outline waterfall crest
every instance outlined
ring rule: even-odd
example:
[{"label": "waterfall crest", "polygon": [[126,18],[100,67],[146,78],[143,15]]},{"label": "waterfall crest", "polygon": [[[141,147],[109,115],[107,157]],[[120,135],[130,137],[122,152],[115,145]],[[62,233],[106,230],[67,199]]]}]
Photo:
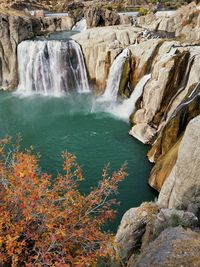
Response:
[{"label": "waterfall crest", "polygon": [[105,92],[102,97],[103,100],[107,101],[111,101],[115,102],[117,99],[118,92],[120,84],[122,72],[123,72],[123,68],[127,58],[128,58],[130,54],[130,50],[127,48],[125,49],[124,49],[122,53],[117,56],[112,65],[110,69]]},{"label": "waterfall crest", "polygon": [[17,92],[25,94],[30,94],[35,93],[47,95],[60,96],[65,93],[69,93],[75,91],[81,93],[89,91],[89,85],[84,60],[80,46],[74,41],[50,41],[46,40],[44,41],[25,41],[18,45],[18,51],[19,79],[19,86],[18,84]]}]

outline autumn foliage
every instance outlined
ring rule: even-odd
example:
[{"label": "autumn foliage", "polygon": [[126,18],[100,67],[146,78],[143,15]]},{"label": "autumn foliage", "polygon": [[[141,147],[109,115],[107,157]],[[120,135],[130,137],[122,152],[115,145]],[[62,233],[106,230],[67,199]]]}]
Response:
[{"label": "autumn foliage", "polygon": [[74,155],[67,153],[62,153],[64,174],[58,174],[56,178],[40,171],[39,164],[39,157],[35,156],[32,149],[21,152],[18,145],[13,146],[10,150],[7,149],[10,144],[10,139],[6,138],[0,141],[0,265],[13,266],[53,266],[57,267],[78,266],[82,267],[95,265],[99,258],[106,257],[109,252],[108,244],[112,241],[112,236],[102,231],[102,225],[109,220],[114,218],[115,213],[112,208],[116,201],[110,197],[117,192],[118,183],[123,180],[126,175],[124,166],[109,177],[107,167],[103,171],[103,176],[97,187],[91,191],[88,195],[81,194],[78,189],[80,183],[83,179],[82,173]]}]

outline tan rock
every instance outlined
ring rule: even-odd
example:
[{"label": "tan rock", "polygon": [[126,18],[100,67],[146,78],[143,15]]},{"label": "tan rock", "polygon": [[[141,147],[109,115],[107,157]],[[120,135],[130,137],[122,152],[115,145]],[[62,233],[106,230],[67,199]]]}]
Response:
[{"label": "tan rock", "polygon": [[158,12],[155,14],[151,14],[137,18],[137,25],[143,28],[145,28],[151,30],[159,30],[167,32],[175,32],[175,35],[183,40],[187,40],[191,42],[199,41],[200,39],[199,22],[200,24],[200,7],[194,2],[193,2],[188,5],[184,6],[182,6],[178,11],[174,12]]},{"label": "tan rock", "polygon": [[187,208],[192,204],[200,208],[200,201],[199,197],[200,189],[200,156],[199,158],[200,150],[199,152],[200,144],[200,138],[199,134],[200,130],[200,115],[190,122],[187,128],[182,141],[180,147],[178,154],[178,158],[176,163],[172,171],[169,176],[165,182],[159,195],[158,204],[164,207],[174,208],[181,207]]},{"label": "tan rock", "polygon": [[150,144],[152,140],[152,139],[155,135],[156,134],[156,130],[152,128],[152,127],[145,123],[140,123],[131,128],[133,129],[131,129],[128,134],[134,137],[140,141],[145,144]]},{"label": "tan rock", "polygon": [[162,232],[160,236],[145,249],[143,253],[141,253],[136,263],[135,263],[129,267],[181,267],[179,266],[186,267],[195,267],[200,266],[200,234],[196,232],[190,230],[186,230],[181,227],[175,228],[169,228]]},{"label": "tan rock", "polygon": [[9,15],[5,15],[1,14],[0,17],[0,59],[1,63],[0,70],[0,85],[3,89],[7,90],[14,89],[17,85],[18,81],[17,66],[17,56],[16,52],[18,43],[26,39],[28,39],[34,36],[32,20],[25,16]]},{"label": "tan rock", "polygon": [[45,18],[41,19],[41,24],[42,26],[41,30],[45,32],[49,32],[62,31],[71,30],[75,23],[74,19],[68,16],[64,16],[66,17],[56,17],[58,18],[44,17]]},{"label": "tan rock", "polygon": [[75,40],[81,45],[85,59],[86,64],[88,71],[89,76],[96,88],[97,93],[104,91],[106,87],[106,82],[108,75],[110,67],[117,55],[126,47],[135,42],[137,37],[137,33],[140,29],[135,28],[128,25],[118,25],[120,26],[101,27],[87,30],[83,32],[72,37]]},{"label": "tan rock", "polygon": [[146,228],[146,226],[153,216],[158,213],[159,210],[157,206],[153,203],[143,203],[140,207],[131,209],[126,212],[123,217],[116,235],[115,237],[116,247],[116,251],[121,260],[125,262],[131,255],[133,252],[133,250],[137,248],[139,243],[140,243]]},{"label": "tan rock", "polygon": [[171,172],[176,162],[178,154],[178,149],[180,145],[181,139],[181,137],[174,146],[165,154],[159,158],[156,162],[156,164],[151,171],[148,182],[149,182],[149,185],[158,191],[160,191],[166,179],[167,179]]}]

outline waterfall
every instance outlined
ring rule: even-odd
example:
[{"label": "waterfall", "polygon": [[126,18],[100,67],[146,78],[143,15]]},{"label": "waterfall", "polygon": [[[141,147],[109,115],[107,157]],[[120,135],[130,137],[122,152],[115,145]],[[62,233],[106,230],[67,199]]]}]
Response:
[{"label": "waterfall", "polygon": [[110,69],[108,78],[107,85],[105,92],[102,97],[103,100],[107,101],[111,101],[115,102],[117,99],[118,92],[120,84],[122,72],[123,72],[123,68],[127,58],[129,57],[130,53],[129,49],[127,48],[125,49],[124,49],[122,53],[118,55],[116,59],[114,61]]},{"label": "waterfall", "polygon": [[84,60],[80,46],[74,41],[64,41],[46,40],[44,41],[25,41],[19,44],[18,49],[19,82],[17,92],[25,94],[39,93],[40,94],[57,96],[74,91],[81,93],[89,91],[89,87],[85,65]]},{"label": "waterfall", "polygon": [[72,30],[81,32],[86,30],[87,28],[87,26],[86,19],[83,18],[75,24],[72,29]]},{"label": "waterfall", "polygon": [[175,116],[176,118],[176,116],[179,111],[185,107],[186,107],[193,101],[194,101],[195,98],[200,95],[200,81],[199,81],[194,88],[190,94],[186,96],[186,97],[176,108],[169,119],[169,121],[173,119]]},{"label": "waterfall", "polygon": [[136,103],[138,99],[142,96],[144,88],[147,83],[150,79],[151,78],[151,74],[146,74],[148,75],[143,76],[137,84],[134,89],[129,99],[124,100],[122,104],[111,106],[110,111],[112,113],[116,116],[122,119],[128,120],[130,116],[136,109]]}]

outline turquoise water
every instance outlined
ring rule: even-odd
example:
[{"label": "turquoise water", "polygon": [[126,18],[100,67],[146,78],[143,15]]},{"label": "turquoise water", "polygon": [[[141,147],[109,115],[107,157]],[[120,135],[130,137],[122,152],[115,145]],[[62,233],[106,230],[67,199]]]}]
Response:
[{"label": "turquoise water", "polygon": [[128,161],[128,178],[120,184],[119,193],[116,198],[122,203],[118,208],[118,215],[116,219],[109,228],[114,232],[119,223],[124,212],[131,207],[138,206],[142,201],[154,199],[154,192],[147,186],[147,180],[151,167],[146,158],[146,153],[148,148],[132,138],[128,136],[129,124],[121,121],[102,111],[92,113],[93,107],[95,101],[91,95],[74,95],[58,98],[39,96],[20,97],[11,93],[0,92],[0,138],[8,134],[15,137],[19,132],[23,138],[22,144],[25,148],[33,144],[36,151],[40,151],[41,155],[41,167],[46,171],[55,173],[62,168],[62,161],[60,155],[61,151],[66,150],[75,154],[78,158],[78,162],[82,167],[84,172],[85,180],[81,187],[82,192],[88,192],[89,188],[96,185],[101,176],[101,172],[104,165],[110,162],[111,170],[115,170],[120,167],[124,161]]}]

